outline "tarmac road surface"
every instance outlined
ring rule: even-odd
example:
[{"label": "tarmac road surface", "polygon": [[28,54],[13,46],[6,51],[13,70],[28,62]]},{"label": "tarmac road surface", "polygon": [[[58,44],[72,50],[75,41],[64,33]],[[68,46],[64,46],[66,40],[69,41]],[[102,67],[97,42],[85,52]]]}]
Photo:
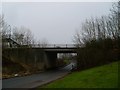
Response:
[{"label": "tarmac road surface", "polygon": [[66,75],[70,72],[71,68],[74,63],[75,62],[71,62],[71,63],[63,68],[61,68],[54,70],[49,71],[37,74],[29,75],[31,76],[18,77],[7,79],[2,80],[2,86],[3,90],[5,88],[34,88],[47,83],[62,77]]}]

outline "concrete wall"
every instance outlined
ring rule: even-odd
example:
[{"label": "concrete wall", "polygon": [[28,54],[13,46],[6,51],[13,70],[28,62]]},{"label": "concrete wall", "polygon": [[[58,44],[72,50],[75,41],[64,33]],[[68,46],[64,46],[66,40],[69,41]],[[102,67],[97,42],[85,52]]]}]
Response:
[{"label": "concrete wall", "polygon": [[10,49],[5,49],[2,51],[3,55],[15,62],[22,63],[27,64],[25,65],[30,65],[31,67],[35,67],[41,70],[41,69],[45,69],[50,68],[51,65],[49,65],[50,63],[51,62],[47,60],[49,60],[45,52],[43,51],[45,50],[39,49],[25,48],[16,48],[12,49],[8,48]]}]

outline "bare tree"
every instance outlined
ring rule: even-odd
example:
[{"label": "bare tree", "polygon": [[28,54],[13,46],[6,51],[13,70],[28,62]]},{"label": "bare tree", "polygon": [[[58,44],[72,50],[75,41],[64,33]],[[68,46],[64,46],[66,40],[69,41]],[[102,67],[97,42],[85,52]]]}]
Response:
[{"label": "bare tree", "polygon": [[36,44],[37,44],[38,47],[41,47],[41,40],[38,40]]},{"label": "bare tree", "polygon": [[25,37],[24,32],[25,31],[23,31],[20,29],[16,27],[14,27],[13,30],[12,39],[16,41],[18,43],[22,45],[24,41],[24,35]]},{"label": "bare tree", "polygon": [[20,44],[23,45],[28,45],[28,46],[32,44],[34,40],[34,38],[31,31],[27,28],[23,27],[17,28],[16,26],[14,29],[13,27],[13,32],[12,36],[13,40],[14,40]]},{"label": "bare tree", "polygon": [[83,44],[81,38],[82,40],[80,33],[77,31],[76,30],[73,40],[73,42],[76,43],[77,48],[78,47],[82,45]]},{"label": "bare tree", "polygon": [[44,38],[45,39],[42,39],[41,43],[42,47],[47,47],[48,45],[48,40]]},{"label": "bare tree", "polygon": [[24,40],[24,44],[29,45],[31,45],[33,40],[34,40],[34,38],[32,32],[28,29],[26,29]]},{"label": "bare tree", "polygon": [[80,31],[82,32],[79,33],[78,31],[74,36],[74,43],[75,41],[76,45],[81,44],[81,41],[84,45],[87,42],[92,42],[90,41],[101,39],[105,39],[109,37],[109,38],[114,39],[120,38],[120,11],[117,9],[120,8],[120,2],[118,3],[117,4],[115,3],[114,5],[112,9],[111,8],[111,13],[107,16],[101,16],[100,18],[96,18],[86,19],[86,20],[83,24],[82,22],[82,27]]},{"label": "bare tree", "polygon": [[120,38],[120,27],[119,29],[120,25],[120,21],[119,23],[120,19],[120,10],[119,12],[120,6],[120,2],[116,3],[114,3],[112,8],[111,11],[111,15],[109,17],[110,21],[109,19],[109,22],[111,25],[112,30],[111,31],[114,39]]},{"label": "bare tree", "polygon": [[11,26],[6,23],[4,19],[4,16],[2,15],[0,15],[0,37],[3,38],[9,38],[11,33]]},{"label": "bare tree", "polygon": [[[98,64],[103,63],[110,62],[114,60],[119,60],[119,56],[120,40],[120,2],[117,3],[119,4],[115,4],[115,6],[111,9],[111,13],[110,14],[106,16],[102,16],[98,18],[94,18],[88,19],[83,23],[82,22],[82,27],[79,34],[79,32],[77,32],[74,36],[74,41],[77,46],[78,42],[79,44],[83,43],[84,48],[81,48],[77,50],[77,63],[78,68],[83,68],[90,67],[96,65],[100,65]],[[112,52],[116,52],[115,53],[111,53],[111,51],[112,49]],[[117,49],[116,50],[116,51],[113,50]],[[119,7],[119,11],[118,9]]]},{"label": "bare tree", "polygon": [[11,37],[11,26],[6,23],[8,22],[5,22],[4,17],[3,15],[0,15],[0,34],[1,44],[3,48],[8,47],[10,46],[10,42],[7,41],[7,39]]}]

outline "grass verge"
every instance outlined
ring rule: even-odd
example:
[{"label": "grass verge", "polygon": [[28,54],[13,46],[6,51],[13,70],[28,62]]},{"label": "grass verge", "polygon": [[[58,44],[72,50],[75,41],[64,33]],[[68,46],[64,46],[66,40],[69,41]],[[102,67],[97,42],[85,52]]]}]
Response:
[{"label": "grass verge", "polygon": [[38,87],[41,88],[117,88],[118,86],[118,62],[115,62],[110,64],[97,67],[82,71],[77,72],[73,72],[73,73],[61,79],[55,81],[49,84]]}]

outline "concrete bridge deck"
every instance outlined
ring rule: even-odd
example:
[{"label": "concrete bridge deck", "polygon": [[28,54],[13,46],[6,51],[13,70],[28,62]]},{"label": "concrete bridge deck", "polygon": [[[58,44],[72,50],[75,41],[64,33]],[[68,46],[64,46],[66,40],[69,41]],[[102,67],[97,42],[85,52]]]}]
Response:
[{"label": "concrete bridge deck", "polygon": [[63,53],[76,53],[77,46],[76,48],[75,44],[47,44],[46,46],[44,45],[43,47],[42,43],[39,47],[39,45],[35,45],[31,47],[34,49],[42,49],[46,52],[50,52]]}]

